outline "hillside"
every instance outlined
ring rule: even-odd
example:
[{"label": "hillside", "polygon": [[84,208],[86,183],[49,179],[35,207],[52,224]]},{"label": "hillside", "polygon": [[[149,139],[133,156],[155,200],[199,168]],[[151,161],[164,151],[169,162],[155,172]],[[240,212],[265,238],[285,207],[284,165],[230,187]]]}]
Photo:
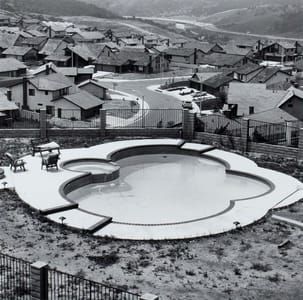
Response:
[{"label": "hillside", "polygon": [[297,5],[271,5],[249,8],[244,10],[231,12],[219,15],[213,15],[203,20],[209,22],[227,30],[264,34],[283,35],[288,35],[300,37],[303,35],[303,29],[302,25],[303,15],[303,7],[301,4]]},{"label": "hillside", "polygon": [[[86,3],[90,3],[100,7],[105,7],[114,12],[119,12],[120,15],[153,16],[172,16],[183,15],[199,17],[206,16],[216,13],[229,10],[242,8],[255,7],[261,5],[280,5],[285,3],[285,0],[185,0],[131,0],[79,0]],[[288,4],[299,3],[303,0],[287,0]]]},{"label": "hillside", "polygon": [[9,11],[19,13],[31,13],[48,14],[58,16],[72,16],[85,15],[97,17],[108,18],[114,17],[117,15],[112,12],[106,9],[90,4],[75,0],[0,0],[0,8]]}]

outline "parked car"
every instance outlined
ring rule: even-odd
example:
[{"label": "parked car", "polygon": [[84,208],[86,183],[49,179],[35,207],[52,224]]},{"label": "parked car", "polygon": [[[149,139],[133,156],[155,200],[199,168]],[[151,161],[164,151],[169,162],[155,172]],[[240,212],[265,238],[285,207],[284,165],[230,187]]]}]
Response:
[{"label": "parked car", "polygon": [[207,95],[207,92],[203,92],[205,91],[201,92],[197,92],[193,94],[193,97],[202,97]]},{"label": "parked car", "polygon": [[189,88],[185,88],[187,89],[183,89],[179,94],[180,95],[188,95],[194,93],[194,90]]},{"label": "parked car", "polygon": [[182,108],[187,109],[193,109],[192,102],[190,101],[183,101],[182,104]]}]

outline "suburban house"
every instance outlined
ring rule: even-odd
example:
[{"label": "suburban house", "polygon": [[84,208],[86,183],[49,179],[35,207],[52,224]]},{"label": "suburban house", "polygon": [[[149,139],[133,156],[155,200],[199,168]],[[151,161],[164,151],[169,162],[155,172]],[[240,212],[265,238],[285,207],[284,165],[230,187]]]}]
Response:
[{"label": "suburban house", "polygon": [[77,33],[72,36],[73,40],[77,43],[100,43],[105,41],[105,37],[104,34],[98,31],[82,31]]},{"label": "suburban house", "polygon": [[133,47],[138,46],[143,44],[141,43],[140,39],[134,38],[121,38],[120,40],[119,38],[117,42],[118,46],[123,47]]},{"label": "suburban house", "polygon": [[242,83],[230,82],[229,86],[227,98],[227,103],[232,104],[237,106],[237,116],[248,116],[253,114],[263,112],[275,108],[285,94],[285,91],[278,91],[268,90],[265,84]]},{"label": "suburban house", "polygon": [[196,48],[192,49],[188,48],[169,48],[164,51],[164,52],[167,59],[171,62],[177,63],[192,64],[199,64],[201,61],[204,55],[205,55],[204,52]]},{"label": "suburban house", "polygon": [[285,95],[278,104],[277,107],[278,107],[292,116],[296,118],[301,121],[303,121],[303,111],[302,107],[303,101],[303,91],[299,89],[292,87],[287,91]]},{"label": "suburban house", "polygon": [[189,80],[189,87],[201,91],[203,90],[203,82],[208,79],[216,75],[221,74],[218,72],[207,72],[199,73],[201,72],[197,72],[192,75],[192,76]]},{"label": "suburban house", "polygon": [[0,15],[0,26],[9,26],[10,24],[10,17],[2,15]]},{"label": "suburban house", "polygon": [[248,63],[232,71],[227,75],[229,75],[235,79],[240,81],[243,82],[247,82],[249,81],[264,69],[264,67],[260,66],[261,65],[250,63]]},{"label": "suburban house", "polygon": [[64,39],[60,39],[50,38],[52,39],[48,39],[48,40],[41,50],[39,51],[39,55],[45,58],[47,56],[55,54],[60,53],[64,54],[64,50],[68,45],[68,44]]},{"label": "suburban house", "polygon": [[158,73],[166,71],[169,69],[169,62],[163,54],[157,54],[149,53],[141,51],[129,50],[123,50],[123,49],[117,53],[113,53],[108,56],[101,54],[98,58],[95,64],[98,71],[104,71],[120,73],[128,72],[149,73]]},{"label": "suburban house", "polygon": [[64,55],[64,53],[58,52],[59,53],[54,53],[44,58],[44,61],[47,63],[52,63],[59,67],[67,67],[71,65],[71,57],[67,56]]},{"label": "suburban house", "polygon": [[47,37],[41,36],[43,37],[39,36],[41,37],[34,37],[26,38],[26,39],[22,41],[21,45],[24,46],[33,48],[39,51],[41,50],[46,43],[47,41]]},{"label": "suburban house", "polygon": [[84,81],[91,80],[94,73],[94,68],[86,68],[66,67],[57,67],[56,70],[64,75],[70,79],[73,83],[78,84]]},{"label": "suburban house", "polygon": [[154,35],[142,35],[140,39],[141,39],[143,45],[149,48],[151,48],[159,45],[160,44],[159,37]]},{"label": "suburban house", "polygon": [[201,59],[200,64],[202,65],[206,65],[214,67],[219,69],[224,68],[232,68],[239,67],[246,64],[249,60],[248,58],[241,55],[228,54],[224,53],[211,53],[213,54],[206,55]]},{"label": "suburban house", "polygon": [[262,83],[267,85],[271,85],[275,83],[289,81],[291,77],[291,76],[288,72],[284,71],[277,67],[267,67],[262,69],[262,70],[249,80],[250,83]]},{"label": "suburban house", "polygon": [[67,56],[71,57],[71,67],[76,67],[81,68],[85,66],[90,65],[95,61],[98,55],[93,51],[96,49],[93,49],[86,44],[78,44],[80,45],[70,46],[66,47],[65,52],[65,56]]},{"label": "suburban house", "polygon": [[227,54],[234,55],[235,55],[247,57],[251,57],[253,55],[253,51],[252,49],[242,48],[237,47],[235,44],[228,44],[223,46],[223,51],[221,51]]},{"label": "suburban house", "polygon": [[27,71],[27,67],[21,62],[13,58],[0,58],[0,77],[16,77],[25,76]]},{"label": "suburban house", "polygon": [[288,62],[292,62],[302,53],[298,53],[298,48],[296,44],[295,43],[283,42],[275,42],[265,46],[256,53],[256,57],[263,60],[275,61],[283,63]]},{"label": "suburban house", "polygon": [[226,97],[229,88],[229,84],[233,81],[236,81],[233,78],[224,74],[217,74],[207,79],[202,82],[202,90],[219,98]]},{"label": "suburban house", "polygon": [[12,33],[0,32],[0,57],[4,57],[2,56],[2,52],[9,48],[9,47],[14,46],[18,38],[18,35],[14,33]]},{"label": "suburban house", "polygon": [[107,88],[103,86],[96,80],[92,80],[90,79],[79,84],[78,87],[82,90],[84,90],[88,92],[98,98],[104,100],[107,98],[107,93],[108,89]]},{"label": "suburban house", "polygon": [[1,53],[7,58],[14,58],[20,61],[25,62],[32,62],[37,60],[38,58],[38,52],[36,49],[29,47],[16,46],[12,46]]},{"label": "suburban house", "polygon": [[18,110],[18,106],[13,102],[11,100],[11,96],[7,89],[5,88],[0,88],[0,125],[3,125],[7,119],[8,118],[10,118],[16,115]]},{"label": "suburban house", "polygon": [[22,83],[19,83],[10,87],[11,98],[18,106],[28,110],[40,111],[40,109],[46,109],[48,115],[49,114],[61,118],[71,118],[79,120],[83,120],[87,118],[92,117],[98,113],[100,108],[102,108],[103,101],[85,91],[80,89],[61,73],[51,73],[51,74],[42,75],[34,78],[24,79]]}]

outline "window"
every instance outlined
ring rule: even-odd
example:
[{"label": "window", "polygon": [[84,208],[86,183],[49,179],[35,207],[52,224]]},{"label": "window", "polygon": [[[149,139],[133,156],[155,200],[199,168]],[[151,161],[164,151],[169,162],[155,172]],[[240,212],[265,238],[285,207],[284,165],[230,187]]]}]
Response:
[{"label": "window", "polygon": [[254,114],[254,106],[249,106],[249,114]]},{"label": "window", "polygon": [[48,91],[45,91],[45,95],[48,95]]},{"label": "window", "polygon": [[35,89],[29,89],[29,96],[35,96]]}]

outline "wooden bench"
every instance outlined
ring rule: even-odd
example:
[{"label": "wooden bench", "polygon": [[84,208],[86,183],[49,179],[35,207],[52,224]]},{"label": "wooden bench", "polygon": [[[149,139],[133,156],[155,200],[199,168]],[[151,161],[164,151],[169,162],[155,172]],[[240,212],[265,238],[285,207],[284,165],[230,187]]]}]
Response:
[{"label": "wooden bench", "polygon": [[58,150],[58,154],[60,154],[60,147],[57,143],[49,141],[49,139],[47,138],[43,138],[39,139],[33,139],[29,142],[31,142],[32,152],[32,156],[35,156],[35,153],[39,152],[42,157],[42,153],[46,151],[51,152],[54,150]]}]

